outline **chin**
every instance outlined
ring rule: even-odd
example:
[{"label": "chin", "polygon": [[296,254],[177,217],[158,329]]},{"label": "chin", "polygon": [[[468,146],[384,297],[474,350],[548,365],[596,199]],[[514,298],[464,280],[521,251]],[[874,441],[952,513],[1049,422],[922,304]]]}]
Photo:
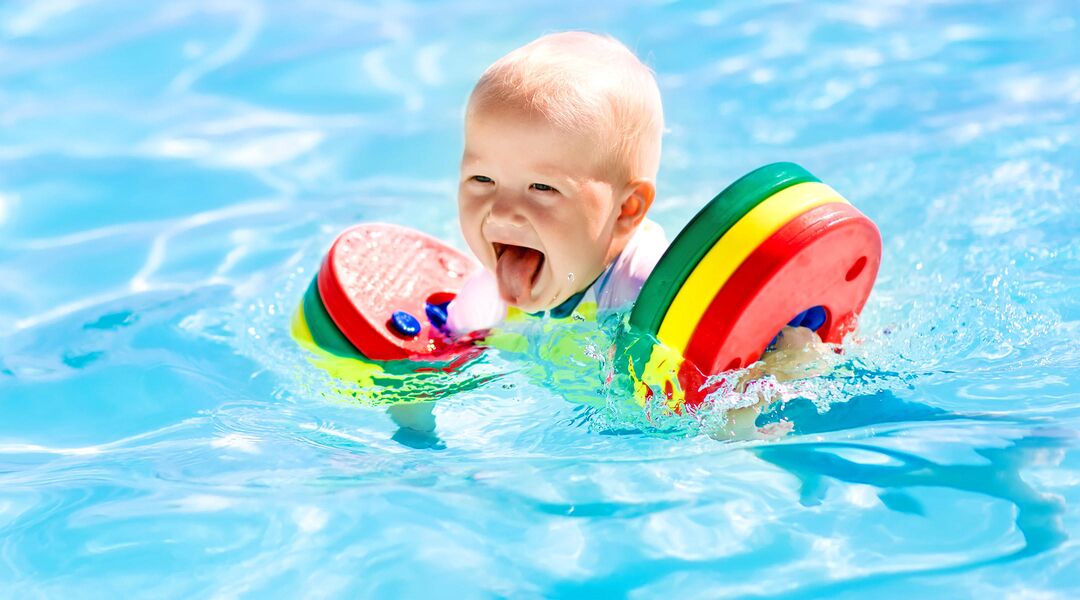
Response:
[{"label": "chin", "polygon": [[549,306],[545,306],[545,303],[540,300],[543,296],[535,296],[519,301],[515,301],[505,297],[500,294],[500,298],[508,305],[528,313],[533,313],[546,310],[558,305]]}]

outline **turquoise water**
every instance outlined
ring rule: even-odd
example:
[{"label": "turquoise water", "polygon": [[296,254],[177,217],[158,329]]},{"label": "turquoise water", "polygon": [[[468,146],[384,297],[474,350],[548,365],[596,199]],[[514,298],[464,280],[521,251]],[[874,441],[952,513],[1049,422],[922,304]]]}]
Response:
[{"label": "turquoise water", "polygon": [[[464,3],[92,2],[46,0],[0,3],[0,597],[524,596],[743,597],[1075,597],[1080,591],[1080,454],[1080,172],[1080,11],[1075,2],[628,3]],[[886,256],[860,330],[832,375],[777,387],[784,401],[760,422],[790,422],[793,433],[770,441],[717,442],[709,418],[650,425],[618,398],[582,405],[604,360],[592,346],[556,367],[493,352],[464,373],[482,384],[439,401],[433,437],[400,432],[384,411],[349,401],[288,337],[288,320],[328,243],[346,225],[367,219],[407,223],[460,245],[453,202],[463,100],[481,70],[502,53],[544,32],[568,28],[608,31],[635,48],[658,72],[669,126],[654,217],[673,233],[715,192],[755,166],[778,160],[798,161],[853,201],[882,227]],[[604,333],[584,323],[565,335],[603,341]]]}]

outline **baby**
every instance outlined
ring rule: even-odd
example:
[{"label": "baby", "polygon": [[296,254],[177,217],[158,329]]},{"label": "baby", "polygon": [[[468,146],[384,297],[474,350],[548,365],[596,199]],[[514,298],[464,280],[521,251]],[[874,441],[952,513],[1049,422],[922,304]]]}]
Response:
[{"label": "baby", "polygon": [[[486,70],[470,95],[465,116],[465,145],[461,164],[458,199],[460,223],[465,240],[484,267],[471,276],[448,308],[447,328],[456,335],[493,328],[506,318],[509,306],[536,315],[563,318],[591,304],[599,311],[617,310],[632,303],[668,245],[661,227],[645,218],[654,200],[663,126],[661,97],[653,74],[631,51],[613,38],[580,32],[547,35],[505,55]],[[394,405],[388,411],[400,426],[403,444],[413,433],[434,431],[431,403]],[[799,351],[809,342],[786,327],[775,356],[784,356],[784,350]],[[733,424],[752,431],[756,408],[729,417]],[[772,370],[784,365],[766,362]]]},{"label": "baby", "polygon": [[485,71],[470,96],[465,117],[465,142],[458,193],[460,223],[465,240],[485,268],[469,279],[449,309],[448,327],[457,334],[493,327],[507,315],[507,304],[526,312],[566,317],[583,303],[595,302],[599,310],[619,309],[633,302],[668,244],[662,229],[644,218],[653,201],[660,154],[663,119],[660,92],[651,71],[628,48],[612,38],[580,32],[546,35],[504,56]]},{"label": "baby", "polygon": [[[506,318],[509,307],[536,314],[563,318],[593,302],[598,310],[618,309],[632,303],[668,245],[661,227],[644,218],[653,201],[660,153],[663,118],[659,89],[652,74],[624,45],[612,38],[578,31],[547,35],[504,56],[485,71],[470,96],[465,114],[465,144],[459,178],[459,218],[465,240],[484,267],[471,276],[448,308],[447,328],[456,335],[493,328]],[[403,443],[428,447],[438,443],[431,402],[393,405],[387,410],[400,428],[394,438]]]}]

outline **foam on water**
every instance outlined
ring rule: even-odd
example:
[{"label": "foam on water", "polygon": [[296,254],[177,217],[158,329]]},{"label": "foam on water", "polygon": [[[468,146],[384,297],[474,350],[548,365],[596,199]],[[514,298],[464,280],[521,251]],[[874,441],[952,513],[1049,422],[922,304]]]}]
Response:
[{"label": "foam on water", "polygon": [[[897,2],[661,3],[520,5],[512,15],[500,3],[209,2],[142,3],[51,0],[0,4],[0,595],[7,596],[578,596],[1076,596],[1080,463],[1075,449],[1080,416],[1080,40],[1075,2]],[[571,28],[607,31],[627,42],[656,69],[668,125],[654,217],[672,234],[715,192],[756,166],[781,159],[803,164],[880,224],[885,244],[882,271],[859,328],[825,376],[723,390],[694,415],[642,406],[608,379],[616,322],[529,329],[530,339],[570,350],[547,355],[493,351],[435,385],[447,391],[426,413],[399,415],[435,431],[404,430],[362,390],[331,378],[289,336],[289,321],[330,240],[351,222],[381,220],[408,224],[461,246],[454,206],[463,99],[482,68],[506,51],[547,31]],[[726,440],[728,409],[764,397],[776,400],[757,420],[767,440]]]}]

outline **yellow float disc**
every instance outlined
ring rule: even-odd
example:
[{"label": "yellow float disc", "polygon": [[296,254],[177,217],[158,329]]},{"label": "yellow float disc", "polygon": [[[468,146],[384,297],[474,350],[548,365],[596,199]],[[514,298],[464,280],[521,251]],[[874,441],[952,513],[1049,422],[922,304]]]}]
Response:
[{"label": "yellow float disc", "polygon": [[[360,387],[374,388],[377,384],[376,378],[384,373],[384,369],[377,364],[351,357],[344,357],[326,351],[316,343],[312,335],[302,303],[294,314],[291,324],[291,333],[293,338],[304,348],[315,355],[311,361],[316,366],[324,370],[333,377],[353,384]],[[335,391],[341,394],[347,394],[349,390],[342,388]]]},{"label": "yellow float disc", "polygon": [[302,304],[294,314],[291,324],[291,333],[294,339],[302,345],[306,347],[318,347],[313,338],[304,313]]},{"label": "yellow float disc", "polygon": [[828,203],[848,202],[828,185],[817,182],[805,182],[787,188],[767,198],[740,219],[724,236],[719,239],[699,262],[676,295],[663,319],[657,336],[660,341],[678,352],[683,353],[695,329],[711,302],[735,270],[754,250],[788,222],[814,207]]}]

